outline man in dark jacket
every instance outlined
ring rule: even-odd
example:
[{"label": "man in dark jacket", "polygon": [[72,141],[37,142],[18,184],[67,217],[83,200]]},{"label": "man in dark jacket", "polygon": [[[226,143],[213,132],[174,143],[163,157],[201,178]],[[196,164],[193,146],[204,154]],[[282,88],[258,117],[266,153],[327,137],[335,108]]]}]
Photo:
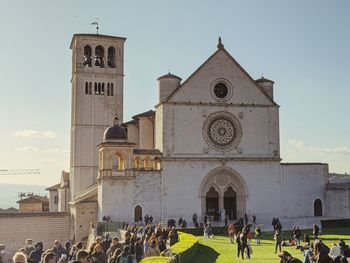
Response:
[{"label": "man in dark jacket", "polygon": [[143,256],[143,249],[142,240],[139,236],[136,240],[136,242],[134,246],[135,256],[136,262],[140,262],[142,260]]},{"label": "man in dark jacket", "polygon": [[320,230],[318,226],[315,224],[313,224],[313,232],[314,240],[318,239],[319,237],[319,230]]},{"label": "man in dark jacket", "polygon": [[117,262],[120,263],[132,263],[132,261],[133,261],[131,256],[129,252],[130,250],[129,246],[127,245],[125,246],[124,246],[122,254],[118,256]]},{"label": "man in dark jacket", "polygon": [[43,244],[42,242],[38,242],[35,246],[35,250],[30,253],[29,258],[30,262],[35,263],[39,263],[41,261],[41,257],[43,252]]}]

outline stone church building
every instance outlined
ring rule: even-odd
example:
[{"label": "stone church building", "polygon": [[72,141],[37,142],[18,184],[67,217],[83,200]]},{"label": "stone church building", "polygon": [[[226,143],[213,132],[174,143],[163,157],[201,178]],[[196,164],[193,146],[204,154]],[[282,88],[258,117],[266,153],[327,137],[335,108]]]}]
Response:
[{"label": "stone church building", "polygon": [[[226,217],[233,221],[245,214],[255,214],[260,222],[270,222],[272,217],[287,218],[300,218],[334,216],[328,214],[328,205],[338,198],[347,209],[339,209],[340,217],[349,217],[349,191],[340,190],[329,182],[328,165],[323,163],[283,163],[281,158],[279,128],[279,106],[274,99],[274,82],[263,77],[255,80],[242,67],[225,48],[220,38],[214,53],[185,80],[170,73],[158,78],[159,98],[153,109],[136,115],[130,120],[123,120],[124,45],[126,38],[93,34],[74,34],[70,47],[72,51],[71,128],[71,154],[69,174],[64,172],[62,182],[51,190],[50,205],[55,210],[65,210],[71,212],[71,239],[79,240],[88,234],[90,223],[102,221],[103,217],[110,217],[112,221],[134,223],[146,215],[152,215],[155,222],[181,217],[190,223],[193,214],[197,213],[200,222],[206,214],[214,221],[222,221]],[[51,204],[55,199],[58,204]]]}]

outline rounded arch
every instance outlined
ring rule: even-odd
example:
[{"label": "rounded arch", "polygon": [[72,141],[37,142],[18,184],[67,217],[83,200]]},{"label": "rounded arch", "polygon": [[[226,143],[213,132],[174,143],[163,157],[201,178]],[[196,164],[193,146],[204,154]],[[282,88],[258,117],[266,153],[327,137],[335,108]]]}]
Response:
[{"label": "rounded arch", "polygon": [[314,216],[317,217],[323,216],[323,209],[322,202],[318,197],[314,202]]},{"label": "rounded arch", "polygon": [[91,67],[92,55],[92,49],[90,45],[85,45],[84,48],[84,66],[87,67]]},{"label": "rounded arch", "polygon": [[108,49],[108,56],[107,63],[108,67],[113,68],[117,67],[116,66],[116,51],[115,47],[111,46]]},{"label": "rounded arch", "polygon": [[98,45],[97,47],[96,45],[95,52],[95,61],[94,65],[97,67],[104,67],[104,47],[100,45]]},{"label": "rounded arch", "polygon": [[215,183],[216,185],[221,184],[219,188],[220,188],[222,194],[227,188],[231,186],[236,193],[245,196],[243,197],[248,197],[248,189],[246,184],[244,180],[238,172],[231,168],[226,166],[221,166],[216,168],[207,174],[203,179],[200,185],[199,190],[199,197],[205,196],[208,185]]},{"label": "rounded arch", "polygon": [[114,152],[112,156],[112,170],[119,170],[117,171],[124,170],[125,168],[125,158],[123,153],[119,152]]},{"label": "rounded arch", "polygon": [[153,161],[154,161],[154,169],[157,170],[161,170],[161,159],[159,157],[155,157]]},{"label": "rounded arch", "polygon": [[[214,186],[217,190],[219,194],[220,203],[219,204],[220,213],[225,210],[225,192],[231,188],[235,195],[234,200],[230,199],[226,202],[231,202],[230,205],[226,205],[226,208],[230,208],[234,212],[230,212],[232,217],[243,217],[246,212],[246,203],[248,196],[248,189],[246,184],[244,180],[240,174],[236,171],[229,167],[225,166],[221,166],[216,168],[207,174],[203,179],[200,185],[198,195],[201,200],[202,216],[206,215],[206,194],[210,188]],[[223,219],[224,213],[221,215],[221,219]]]},{"label": "rounded arch", "polygon": [[142,209],[141,205],[136,205],[134,209],[134,222],[141,222],[142,220]]},{"label": "rounded arch", "polygon": [[140,169],[141,167],[141,157],[137,156],[135,157],[134,158],[134,168],[136,169]]}]

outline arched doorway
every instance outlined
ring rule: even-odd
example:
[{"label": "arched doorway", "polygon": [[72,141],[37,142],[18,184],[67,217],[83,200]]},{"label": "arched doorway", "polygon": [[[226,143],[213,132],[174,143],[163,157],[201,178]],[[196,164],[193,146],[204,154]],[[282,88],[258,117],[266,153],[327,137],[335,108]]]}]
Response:
[{"label": "arched doorway", "polygon": [[213,188],[212,186],[206,194],[206,214],[209,216],[213,216],[213,220],[219,220],[219,193],[215,190],[214,186]]},{"label": "arched doorway", "polygon": [[236,193],[231,186],[225,191],[224,196],[224,205],[225,213],[229,218],[229,220],[237,219],[237,197]]},{"label": "arched doorway", "polygon": [[135,222],[139,222],[142,221],[142,209],[140,205],[137,205],[134,210],[134,220]]},{"label": "arched doorway", "polygon": [[238,172],[227,166],[221,166],[214,169],[203,178],[199,188],[199,197],[201,200],[201,214],[202,218],[210,212],[215,207],[216,211],[218,211],[216,218],[221,220],[225,220],[225,214],[234,219],[235,218],[243,217],[246,212],[246,206],[248,195],[248,189],[244,179]]},{"label": "arched doorway", "polygon": [[320,199],[316,199],[314,202],[314,216],[317,217],[322,216],[323,213],[322,208],[322,201]]}]

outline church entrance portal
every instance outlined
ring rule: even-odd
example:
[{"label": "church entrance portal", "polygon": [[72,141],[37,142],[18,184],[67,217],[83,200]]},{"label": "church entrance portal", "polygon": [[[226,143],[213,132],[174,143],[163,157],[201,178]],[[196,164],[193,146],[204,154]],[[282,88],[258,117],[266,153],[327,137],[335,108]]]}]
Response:
[{"label": "church entrance portal", "polygon": [[239,173],[235,171],[231,168],[226,166],[220,166],[213,170],[203,178],[199,188],[199,196],[201,199],[201,215],[203,219],[206,214],[209,220],[217,220],[224,221],[226,217],[230,220],[235,220],[240,217],[243,217],[246,212],[247,191],[247,187],[244,180]]},{"label": "church entrance portal", "polygon": [[218,219],[219,221],[219,195],[217,191],[216,191],[214,187],[211,187],[209,191],[207,192],[206,197],[206,213],[208,216],[212,216],[213,220],[217,221]]},{"label": "church entrance portal", "polygon": [[228,216],[229,220],[237,219],[237,201],[236,192],[231,188],[233,187],[228,187],[224,194],[224,207],[226,216]]}]

